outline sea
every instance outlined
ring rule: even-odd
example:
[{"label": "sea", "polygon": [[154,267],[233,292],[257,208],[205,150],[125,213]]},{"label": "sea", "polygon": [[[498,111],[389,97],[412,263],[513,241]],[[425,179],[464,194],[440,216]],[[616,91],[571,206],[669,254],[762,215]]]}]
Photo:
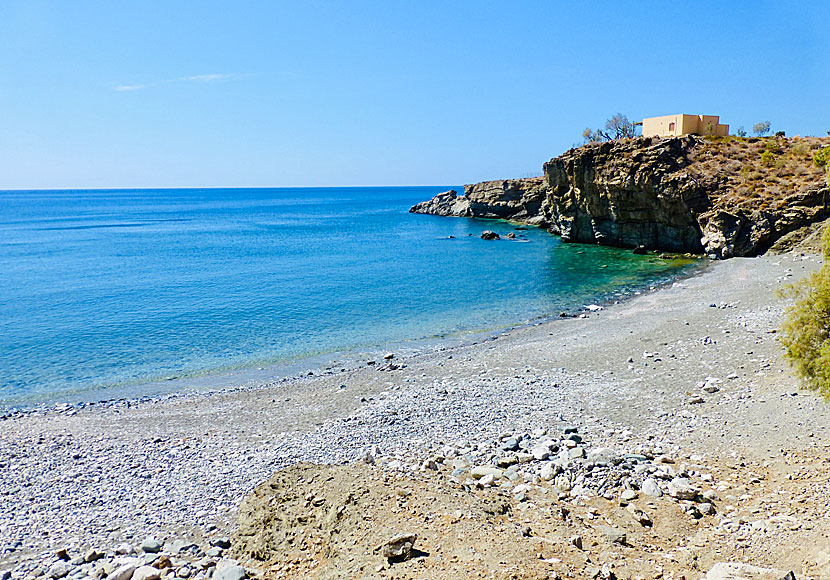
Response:
[{"label": "sea", "polygon": [[[564,243],[546,231],[495,220],[448,218],[407,213],[410,206],[450,187],[387,187],[0,191],[0,407],[22,407],[55,402],[96,401],[225,386],[370,358],[388,350],[411,352],[469,341],[590,305],[619,299],[688,273],[699,262],[634,255],[630,250]],[[479,236],[486,228],[502,235],[500,241],[485,241]]]}]

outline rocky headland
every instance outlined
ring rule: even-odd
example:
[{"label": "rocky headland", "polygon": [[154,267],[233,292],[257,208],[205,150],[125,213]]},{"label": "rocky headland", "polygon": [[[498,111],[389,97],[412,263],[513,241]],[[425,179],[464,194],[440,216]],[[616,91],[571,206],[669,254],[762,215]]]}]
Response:
[{"label": "rocky headland", "polygon": [[542,177],[484,182],[465,186],[464,197],[451,190],[412,207],[411,212],[450,216],[505,219],[544,227],[567,242],[581,242],[679,252],[704,253],[716,258],[762,255],[781,237],[830,217],[825,170],[812,164],[812,153],[830,144],[827,138],[705,138],[692,135],[674,138],[637,138],[590,144],[570,150],[544,164]]}]

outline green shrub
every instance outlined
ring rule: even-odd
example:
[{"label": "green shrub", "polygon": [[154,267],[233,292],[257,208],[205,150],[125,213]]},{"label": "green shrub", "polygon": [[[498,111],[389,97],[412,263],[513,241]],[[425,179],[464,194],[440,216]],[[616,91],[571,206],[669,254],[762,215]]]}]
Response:
[{"label": "green shrub", "polygon": [[771,167],[775,160],[775,155],[769,150],[764,150],[761,155],[761,163],[766,167]]},{"label": "green shrub", "polygon": [[777,138],[769,138],[765,144],[765,150],[773,154],[778,154],[782,151],[781,144]]},{"label": "green shrub", "polygon": [[830,146],[822,148],[814,154],[813,157],[814,164],[819,167],[824,167],[827,163],[828,159],[830,159]]},{"label": "green shrub", "polygon": [[800,282],[790,286],[782,294],[796,299],[795,304],[787,309],[785,321],[782,328],[781,341],[785,348],[786,355],[798,374],[806,380],[808,386],[830,399],[830,227],[825,227],[822,237],[822,251],[824,262],[820,270]]}]

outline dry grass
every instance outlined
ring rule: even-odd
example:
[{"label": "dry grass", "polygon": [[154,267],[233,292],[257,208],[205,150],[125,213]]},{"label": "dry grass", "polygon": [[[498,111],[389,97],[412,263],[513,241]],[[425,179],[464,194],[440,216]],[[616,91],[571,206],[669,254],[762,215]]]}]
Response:
[{"label": "dry grass", "polygon": [[740,210],[749,213],[759,210],[772,210],[786,207],[787,198],[805,187],[818,186],[824,183],[826,175],[825,169],[815,165],[812,159],[814,153],[830,144],[830,138],[796,137],[743,138],[734,136],[722,137],[708,137],[691,154],[693,162],[689,169],[698,179],[718,183],[718,192],[713,198],[716,207],[733,211]]}]

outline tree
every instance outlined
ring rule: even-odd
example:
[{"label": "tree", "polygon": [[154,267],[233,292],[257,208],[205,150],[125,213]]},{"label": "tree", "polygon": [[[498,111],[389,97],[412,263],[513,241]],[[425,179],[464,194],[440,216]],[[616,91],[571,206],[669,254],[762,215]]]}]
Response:
[{"label": "tree", "polygon": [[744,136],[745,138],[747,134],[743,126],[740,126],[736,131],[736,135],[743,138]]},{"label": "tree", "polygon": [[636,135],[636,129],[633,123],[628,120],[627,116],[621,113],[617,113],[606,121],[604,130],[600,129],[593,131],[587,127],[583,132],[583,139],[587,142],[598,142],[635,137]]},{"label": "tree", "polygon": [[770,131],[770,121],[766,121],[757,123],[753,126],[753,131],[757,136],[761,137],[767,135]]}]

